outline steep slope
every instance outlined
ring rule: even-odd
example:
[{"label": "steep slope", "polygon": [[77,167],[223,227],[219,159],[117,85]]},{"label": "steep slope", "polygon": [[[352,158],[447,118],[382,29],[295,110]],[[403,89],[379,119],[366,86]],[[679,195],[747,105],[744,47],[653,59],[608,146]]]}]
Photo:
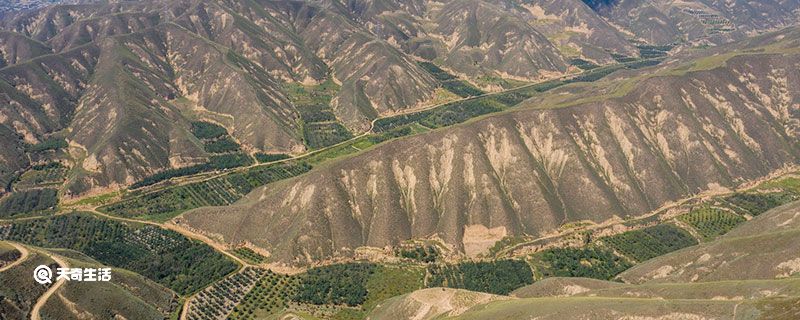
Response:
[{"label": "steep slope", "polygon": [[[259,189],[233,207],[200,209],[186,214],[181,219],[190,226],[220,237],[230,243],[249,241],[272,252],[277,260],[301,263],[351,254],[353,249],[362,246],[384,247],[411,238],[439,238],[459,250],[489,234],[499,239],[506,235],[542,235],[570,221],[588,220],[599,222],[619,216],[633,216],[649,212],[669,202],[721,186],[732,187],[798,161],[796,102],[795,92],[800,80],[789,71],[798,63],[799,55],[789,54],[751,54],[734,57],[717,67],[695,72],[661,70],[662,76],[638,78],[628,81],[592,85],[612,99],[597,99],[595,91],[587,91],[588,98],[570,107],[547,110],[530,108],[394,142],[315,171],[304,176]],[[562,97],[586,86],[569,86],[545,96],[530,107],[554,106],[546,97]],[[772,34],[773,40],[786,37]]]},{"label": "steep slope", "polygon": [[2,67],[31,59],[51,52],[51,49],[42,43],[36,41],[19,34],[10,32],[0,32],[0,67]]},{"label": "steep slope", "polygon": [[435,15],[436,28],[435,33],[443,38],[445,46],[442,56],[445,65],[468,74],[486,73],[476,67],[494,70],[505,76],[529,79],[552,76],[552,74],[565,71],[565,63],[553,45],[537,30],[532,27],[521,17],[501,8],[497,5],[486,1],[472,0],[468,1],[450,1],[444,4]]},{"label": "steep slope", "polygon": [[660,1],[621,0],[602,7],[598,10],[616,25],[621,27],[647,42],[665,44],[681,41],[707,40],[713,43],[722,43],[756,34],[760,31],[788,26],[797,22],[798,2],[783,0],[753,1],[736,0],[723,2],[706,0],[700,1],[658,0]]},{"label": "steep slope", "polygon": [[[715,2],[689,4],[673,1],[651,2],[624,1],[600,11],[613,23],[608,23],[580,1],[516,0],[495,1],[353,0],[298,1],[232,0],[213,2],[194,0],[149,0],[49,6],[0,18],[0,98],[11,107],[0,110],[0,123],[23,140],[8,145],[37,144],[57,136],[68,139],[72,146],[69,155],[57,158],[72,168],[64,194],[75,195],[124,187],[153,174],[204,162],[210,157],[186,130],[192,121],[205,120],[224,126],[245,153],[282,153],[297,154],[366,132],[374,119],[418,109],[448,99],[443,80],[419,65],[420,60],[430,61],[458,78],[490,91],[528,81],[561,76],[579,66],[608,63],[638,54],[628,40],[632,34],[616,29],[648,30],[649,12],[666,18],[666,36],[638,37],[658,43],[689,33],[692,40],[711,29],[728,39],[792,23],[797,4],[790,1],[770,2],[770,6],[738,3],[729,9]],[[308,106],[295,105],[297,88],[328,84],[332,88],[310,108],[323,113],[324,122],[310,121]],[[28,167],[17,150],[2,156],[4,176]],[[711,22],[728,19],[738,29],[723,32]],[[621,12],[641,16],[623,26]],[[741,18],[731,17],[739,8],[748,13]],[[34,163],[57,160],[38,156]],[[775,21],[765,21],[761,15],[775,15]],[[125,87],[115,93],[115,80]]]},{"label": "steep slope", "polygon": [[519,1],[520,9],[531,20],[534,27],[542,32],[559,50],[563,55],[573,58],[582,58],[594,61],[600,64],[610,63],[614,61],[611,53],[629,56],[637,56],[637,52],[625,38],[625,34],[621,33],[580,1],[576,0],[561,1],[557,0],[529,0],[527,1]]}]

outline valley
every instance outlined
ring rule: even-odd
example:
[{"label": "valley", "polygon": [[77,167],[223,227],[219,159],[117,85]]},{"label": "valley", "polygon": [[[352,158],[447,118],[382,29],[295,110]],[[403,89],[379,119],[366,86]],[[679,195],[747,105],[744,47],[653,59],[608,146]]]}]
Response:
[{"label": "valley", "polygon": [[[248,1],[148,0],[144,1],[80,1],[20,8],[0,5],[0,319],[32,319],[794,319],[800,316],[800,258],[797,254],[797,217],[800,213],[800,76],[800,30],[796,25],[800,4],[790,1],[716,1],[392,0],[330,0]],[[41,286],[29,278],[37,265],[112,268],[112,282],[55,281]]]}]

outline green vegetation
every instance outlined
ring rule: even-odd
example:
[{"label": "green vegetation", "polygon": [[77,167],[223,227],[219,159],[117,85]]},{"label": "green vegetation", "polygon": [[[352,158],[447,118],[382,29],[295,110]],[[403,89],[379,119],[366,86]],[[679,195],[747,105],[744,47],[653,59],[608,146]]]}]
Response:
[{"label": "green vegetation", "polygon": [[637,262],[641,262],[655,257],[687,247],[698,244],[698,241],[685,230],[671,224],[661,224],[643,229],[630,231],[615,235],[601,238],[600,241],[612,248],[617,252]]},{"label": "green vegetation", "polygon": [[800,199],[798,195],[792,192],[783,191],[781,192],[774,192],[766,193],[757,192],[737,193],[724,198],[725,202],[737,211],[755,216],[762,214],[768,210],[787,203]]},{"label": "green vegetation", "polygon": [[192,122],[191,130],[193,135],[202,140],[211,140],[219,138],[228,135],[227,131],[224,127],[208,122],[200,121]]},{"label": "green vegetation", "polygon": [[463,98],[482,95],[486,93],[448,73],[431,62],[422,61],[417,64],[441,82],[443,88]]},{"label": "green vegetation", "polygon": [[274,162],[291,158],[291,156],[286,154],[272,154],[260,153],[256,153],[254,156],[259,163],[267,163]]},{"label": "green vegetation", "polygon": [[703,207],[692,211],[686,214],[679,216],[678,220],[688,223],[702,235],[705,240],[710,240],[716,237],[724,234],[731,230],[738,225],[746,221],[744,217],[728,211],[720,209],[707,207]]},{"label": "green vegetation", "polygon": [[198,293],[192,299],[188,312],[188,319],[218,319],[223,318],[228,312],[230,307],[224,306],[234,306],[244,300],[246,295],[267,272],[266,270],[255,268],[245,268],[242,271],[229,276]]},{"label": "green vegetation", "polygon": [[308,123],[304,125],[304,138],[308,146],[314,149],[318,149],[337,144],[352,138],[353,136],[344,126],[337,122],[326,122],[322,123]]},{"label": "green vegetation", "polygon": [[315,164],[323,163],[328,160],[337,158],[361,151],[383,142],[417,133],[422,131],[421,127],[408,126],[393,129],[382,133],[368,135],[331,148],[311,155],[305,158],[308,163]]},{"label": "green vegetation", "polygon": [[640,57],[644,59],[661,58],[665,57],[673,48],[675,46],[669,45],[664,45],[660,46],[654,45],[639,45],[637,47],[640,53]]},{"label": "green vegetation", "polygon": [[589,61],[583,59],[577,58],[575,58],[569,61],[570,65],[576,66],[577,67],[583,70],[590,70],[598,68],[599,66]]},{"label": "green vegetation", "polygon": [[490,262],[467,262],[456,264],[436,264],[428,267],[427,287],[440,287],[461,288],[474,291],[505,295],[516,289],[533,283],[533,274],[529,265],[525,261],[517,260],[499,260]]},{"label": "green vegetation", "polygon": [[267,258],[249,248],[245,247],[240,247],[233,250],[232,249],[232,253],[238,257],[250,263],[255,264],[261,264],[267,261]]},{"label": "green vegetation", "polygon": [[344,126],[339,122],[330,106],[332,97],[338,92],[339,88],[333,81],[327,80],[321,84],[312,86],[306,86],[295,83],[289,83],[284,85],[290,100],[299,112],[303,123],[303,135],[305,143],[312,149],[318,149],[337,144],[350,139],[353,137],[352,133]]},{"label": "green vegetation", "polygon": [[233,153],[240,151],[240,145],[233,140],[229,135],[226,129],[220,126],[209,122],[198,121],[192,123],[192,132],[196,137],[202,141],[205,151],[214,155],[210,157],[208,162],[185,167],[165,170],[145,178],[131,185],[130,189],[136,189],[174,178],[219,170],[222,170],[251,165],[254,161],[249,155],[242,153]]},{"label": "green vegetation", "polygon": [[17,260],[21,257],[21,252],[14,247],[9,244],[4,242],[0,242],[0,267],[4,266]]},{"label": "green vegetation", "polygon": [[282,311],[287,307],[290,299],[296,295],[299,284],[299,278],[295,276],[284,275],[275,273],[270,270],[266,270],[266,272],[261,278],[243,298],[239,304],[235,306],[228,318],[234,320],[244,319],[242,320],[262,319]]},{"label": "green vegetation", "polygon": [[15,267],[0,273],[0,292],[3,297],[2,304],[0,307],[0,317],[7,319],[27,319],[30,308],[34,305],[36,301],[49,287],[40,285],[31,280],[31,273],[38,265],[47,265],[53,270],[59,266],[54,261],[45,255],[31,250],[30,255],[27,259]]},{"label": "green vegetation", "polygon": [[240,145],[231,138],[228,132],[224,127],[209,122],[197,121],[192,123],[192,133],[203,142],[205,151],[209,153],[216,154],[235,152],[240,150]]},{"label": "green vegetation", "polygon": [[221,138],[216,140],[205,143],[205,149],[207,152],[216,154],[233,152],[241,150],[239,144],[234,141],[229,137],[224,137],[226,138]]},{"label": "green vegetation", "polygon": [[365,319],[371,310],[376,308],[378,304],[389,298],[409,293],[424,288],[424,283],[425,269],[419,266],[402,264],[400,265],[381,265],[377,266],[374,272],[370,277],[366,284],[367,292],[367,298],[360,309],[344,308],[332,316],[332,319]]},{"label": "green vegetation", "polygon": [[14,192],[0,200],[0,218],[10,218],[25,215],[48,214],[54,211],[58,203],[57,189],[32,189],[24,191]]},{"label": "green vegetation", "polygon": [[544,277],[583,277],[604,280],[610,280],[618,274],[633,266],[630,262],[616,255],[609,250],[595,247],[587,247],[583,248],[558,248],[550,249],[537,253],[532,256],[531,262],[537,272],[537,276]]},{"label": "green vegetation", "polygon": [[52,150],[57,150],[67,148],[68,144],[65,139],[61,138],[51,137],[37,144],[33,145],[26,145],[26,151],[31,152],[42,152]]},{"label": "green vegetation", "polygon": [[178,233],[153,226],[141,226],[98,218],[88,214],[70,214],[13,223],[0,233],[5,239],[42,247],[72,249],[83,253],[105,264],[134,271],[179,293],[186,294],[204,287],[236,269],[236,264],[205,244],[188,239]]},{"label": "green vegetation", "polygon": [[235,154],[226,154],[214,156],[210,158],[209,162],[201,164],[180,168],[166,170],[147,177],[131,185],[130,189],[136,189],[155,184],[162,181],[168,180],[172,178],[192,175],[200,173],[234,168],[251,165],[253,162],[252,158],[245,154],[237,153]]},{"label": "green vegetation", "polygon": [[[596,81],[616,71],[623,69],[636,69],[658,64],[662,61],[657,59],[643,60],[632,58],[622,63],[609,66],[594,68],[568,79],[547,81],[533,85],[526,86],[496,94],[489,94],[470,99],[465,99],[445,104],[436,108],[409,114],[405,114],[376,120],[373,131],[382,132],[413,123],[417,123],[429,128],[440,128],[463,122],[475,117],[508,109],[517,105],[521,102],[539,93],[545,92],[567,84],[579,82],[591,82]],[[434,73],[437,78],[444,78],[444,76],[438,76]]]},{"label": "green vegetation", "polygon": [[[69,281],[57,293],[65,299],[48,299],[45,305],[41,310],[42,319],[74,319],[73,310],[81,310],[82,313],[94,315],[98,317],[111,313],[115,314],[120,319],[163,319],[170,315],[178,306],[178,297],[173,291],[139,275],[124,269],[113,268],[110,282],[87,282]],[[70,250],[49,250],[65,258],[71,267],[92,268],[97,268],[99,263],[84,255]]]},{"label": "green vegetation", "polygon": [[67,172],[67,168],[57,162],[51,162],[44,164],[36,165],[21,175],[17,181],[13,185],[13,189],[18,190],[40,187],[44,187],[56,185],[63,183]]},{"label": "green vegetation", "polygon": [[490,247],[488,256],[495,256],[503,250],[514,246],[521,243],[525,242],[526,239],[524,237],[516,236],[507,236],[496,242],[491,249]]},{"label": "green vegetation", "polygon": [[637,60],[637,58],[615,53],[611,53],[612,58],[618,62],[619,63],[625,63],[632,62]]},{"label": "green vegetation", "polygon": [[459,80],[453,81],[446,81],[442,82],[442,86],[447,90],[463,98],[468,97],[479,96],[485,94],[485,92],[481,91],[465,81]]},{"label": "green vegetation", "polygon": [[122,193],[119,191],[115,191],[113,192],[107,193],[89,197],[86,197],[74,202],[66,204],[66,206],[94,206],[106,204],[108,203],[120,195]]},{"label": "green vegetation", "polygon": [[434,245],[425,244],[423,245],[415,245],[400,247],[395,250],[395,255],[399,257],[416,261],[424,263],[429,263],[436,262],[440,255],[439,249]]},{"label": "green vegetation", "polygon": [[445,71],[433,63],[425,61],[417,62],[419,66],[432,75],[433,75],[436,80],[444,81],[454,80],[458,78],[454,76]]},{"label": "green vegetation", "polygon": [[292,299],[299,302],[321,305],[327,304],[355,306],[363,304],[367,296],[367,289],[366,285],[369,278],[375,271],[376,265],[368,263],[347,263],[320,267],[311,269],[301,276],[298,292]]},{"label": "green vegetation", "polygon": [[217,206],[228,205],[238,200],[257,187],[276,181],[296,176],[309,171],[312,167],[306,163],[288,162],[255,167],[239,172],[234,172],[207,180],[142,194],[133,195],[121,201],[100,208],[101,211],[120,216],[159,220],[167,220],[184,211],[205,206]]},{"label": "green vegetation", "polygon": [[373,129],[376,132],[384,132],[405,125],[416,122],[428,128],[434,128],[443,127],[463,122],[469,119],[485,114],[501,111],[506,106],[498,102],[487,97],[458,101],[446,104],[440,107],[415,113],[396,116],[377,120]]}]

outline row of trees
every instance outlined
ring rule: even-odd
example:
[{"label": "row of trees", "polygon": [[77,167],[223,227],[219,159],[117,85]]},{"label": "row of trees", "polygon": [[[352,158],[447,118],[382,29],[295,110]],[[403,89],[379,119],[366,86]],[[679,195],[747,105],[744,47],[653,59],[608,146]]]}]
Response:
[{"label": "row of trees", "polygon": [[81,252],[104,264],[137,272],[182,294],[195,291],[237,269],[237,265],[220,253],[201,242],[190,240],[176,232],[151,226],[145,226],[140,228],[156,228],[160,237],[148,237],[149,241],[143,242],[140,237],[135,236],[136,227],[124,223],[83,214],[69,214],[33,220],[14,222],[5,240],[17,241],[41,247],[66,248]]}]

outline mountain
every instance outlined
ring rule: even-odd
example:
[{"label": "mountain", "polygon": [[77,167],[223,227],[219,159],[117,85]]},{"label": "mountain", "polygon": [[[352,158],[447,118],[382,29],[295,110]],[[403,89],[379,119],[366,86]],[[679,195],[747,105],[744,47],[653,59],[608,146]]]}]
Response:
[{"label": "mountain", "polygon": [[[0,1],[0,319],[534,319],[800,319],[800,87],[800,1],[794,0],[276,0]],[[38,265],[113,269],[111,281],[56,280],[44,286],[30,281],[31,270]]]},{"label": "mountain", "polygon": [[[642,43],[658,44],[719,38],[691,20],[707,11],[729,20],[735,31],[725,32],[727,40],[789,24],[798,5],[788,0],[766,6],[742,4],[728,10],[712,2],[690,10],[682,2],[646,3],[624,0],[598,12],[578,0],[431,1],[413,0],[225,1],[218,2],[150,0],[137,2],[87,2],[46,6],[13,14],[0,19],[0,83],[6,108],[0,111],[0,122],[14,139],[0,159],[3,181],[9,181],[33,165],[49,161],[63,162],[71,169],[61,193],[71,197],[125,188],[152,175],[210,162],[214,156],[190,133],[193,122],[204,121],[223,126],[242,153],[299,154],[333,144],[369,131],[375,119],[425,108],[453,98],[506,89],[516,84],[551,79],[586,68],[639,57]],[[54,157],[48,153],[25,161],[24,146],[39,144],[61,138],[69,144]],[[643,22],[654,15],[669,17],[668,28],[656,28]],[[632,31],[663,29],[666,34],[646,36]],[[745,18],[732,17],[739,8],[747,9]],[[315,92],[320,85],[329,89],[323,94]],[[622,12],[631,12],[633,19],[624,18]]]},{"label": "mountain", "polygon": [[492,243],[506,236],[543,236],[567,223],[585,221],[596,223],[646,214],[666,204],[710,190],[732,188],[798,162],[797,97],[798,80],[789,73],[798,60],[796,51],[797,29],[761,37],[756,43],[770,43],[770,49],[761,53],[754,47],[731,46],[720,50],[729,54],[698,57],[639,72],[631,72],[598,82],[566,86],[532,98],[513,111],[388,143],[296,178],[257,189],[232,207],[204,208],[182,215],[181,222],[231,243],[249,242],[271,252],[278,260],[302,263],[352,255],[355,248],[392,246],[409,239],[438,239],[461,253],[484,240]]},{"label": "mountain", "polygon": [[[710,1],[706,0],[696,1],[662,0],[653,1],[635,0],[620,0],[618,1],[599,3],[598,11],[612,23],[633,34],[637,38],[649,43],[664,44],[687,41],[697,43],[723,43],[760,33],[765,30],[778,29],[795,23],[798,12],[797,2],[791,0],[749,1],[738,0],[728,1]],[[591,3],[598,4],[598,0]]]},{"label": "mountain", "polygon": [[[517,79],[536,79],[565,73],[567,64],[552,44],[520,15],[506,15],[506,8],[481,1],[464,2],[454,1],[443,6],[426,2],[352,2],[232,1],[209,3],[185,0],[51,6],[10,16],[2,20],[2,75],[5,100],[15,111],[3,112],[2,124],[32,146],[57,135],[70,143],[68,163],[73,167],[64,193],[77,196],[90,191],[121,188],[160,171],[202,163],[210,157],[187,130],[191,121],[204,120],[223,125],[246,152],[300,153],[306,150],[300,106],[291,103],[286,84],[312,85],[332,81],[339,86],[329,103],[336,120],[353,132],[364,132],[374,118],[421,107],[433,98],[439,82],[416,62],[420,59],[441,59],[444,66],[464,76],[501,75]],[[3,157],[4,171],[17,172],[27,167],[18,151]],[[407,21],[414,36],[383,31],[399,19]],[[418,44],[430,42],[434,53],[428,56]],[[466,35],[468,30],[496,30],[492,33]],[[486,56],[486,60],[473,62],[471,56]],[[473,14],[473,18],[461,19],[462,14]]]}]

